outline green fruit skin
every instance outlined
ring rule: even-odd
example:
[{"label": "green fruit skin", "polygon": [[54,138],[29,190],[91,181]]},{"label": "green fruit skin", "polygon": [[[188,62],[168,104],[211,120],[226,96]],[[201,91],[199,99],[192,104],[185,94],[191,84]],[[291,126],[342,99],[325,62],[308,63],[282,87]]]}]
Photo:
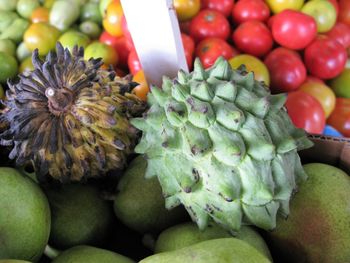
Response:
[{"label": "green fruit skin", "polygon": [[12,168],[2,167],[0,170],[0,211],[2,211],[0,214],[0,259],[19,259],[31,261],[37,261],[41,256],[44,250],[48,240],[50,232],[50,209],[47,199],[42,191],[33,181]]},{"label": "green fruit skin", "polygon": [[110,227],[114,220],[113,211],[111,205],[100,197],[100,193],[98,189],[90,185],[83,185],[73,184],[71,185],[65,185],[60,188],[56,188],[44,189],[50,204],[52,215],[51,231],[49,243],[56,248],[63,249],[78,245],[97,245],[103,243],[108,235]]},{"label": "green fruit skin", "polygon": [[99,6],[99,10],[102,18],[103,17],[104,17],[106,10],[108,6],[113,0],[100,0]]},{"label": "green fruit skin", "polygon": [[99,6],[97,3],[93,3],[89,2],[83,6],[80,15],[80,21],[84,21],[89,20],[97,23],[100,24],[102,23],[102,17],[99,10]]},{"label": "green fruit skin", "polygon": [[259,252],[252,246],[241,240],[233,238],[221,238],[201,242],[175,251],[159,253],[141,260],[140,263],[169,263],[167,262],[176,263],[190,262],[201,263],[265,263],[272,262]]},{"label": "green fruit skin", "polygon": [[61,34],[60,38],[57,40],[61,43],[64,48],[67,48],[72,52],[73,47],[76,45],[85,49],[88,45],[90,41],[89,37],[81,32],[75,31],[71,30],[73,31],[69,31],[65,32],[62,36]]},{"label": "green fruit skin", "polygon": [[17,73],[18,69],[18,64],[15,58],[14,57],[3,52],[0,52],[0,59],[1,63],[0,68],[0,83],[6,83],[7,79],[10,78],[15,77]]},{"label": "green fruit skin", "polygon": [[0,260],[0,263],[30,263],[32,262],[20,260],[10,259],[3,259],[5,260]]},{"label": "green fruit skin", "polygon": [[0,39],[9,39],[15,42],[15,43],[19,43],[23,40],[23,36],[25,32],[29,25],[29,22],[26,20],[22,18],[18,18],[14,20],[13,23],[0,34]]},{"label": "green fruit skin", "polygon": [[4,99],[5,93],[3,86],[0,84],[0,99]]},{"label": "green fruit skin", "polygon": [[[189,222],[175,226],[174,226],[163,231],[159,236],[156,242],[155,247],[155,253],[159,253],[164,252],[175,250],[195,244],[203,241],[220,238],[224,238],[233,237],[230,233],[217,225],[211,225],[202,231],[198,227],[195,223]],[[239,232],[235,237],[246,242],[255,248],[271,260],[272,258],[268,248],[265,242],[261,236],[252,228],[248,226],[242,226]]]},{"label": "green fruit skin", "polygon": [[16,9],[17,1],[18,0],[0,0],[0,10],[7,11],[12,11]]},{"label": "green fruit skin", "polygon": [[83,22],[79,25],[79,29],[80,31],[88,36],[93,39],[97,39],[100,36],[101,32],[102,31],[100,25],[95,22],[88,20]]},{"label": "green fruit skin", "polygon": [[0,33],[1,33],[11,25],[16,18],[19,18],[18,14],[14,12],[0,10]]},{"label": "green fruit skin", "polygon": [[304,165],[305,170],[308,175],[308,180],[301,185],[291,203],[290,214],[287,220],[279,218],[277,222],[277,228],[269,234],[270,244],[277,251],[281,253],[286,262],[331,263],[342,263],[349,262],[350,258],[350,248],[349,250],[350,239],[350,177],[340,169],[326,164],[316,163],[311,163]]},{"label": "green fruit skin", "polygon": [[7,55],[15,56],[16,54],[16,45],[9,39],[0,39],[0,52],[3,52],[9,54]]},{"label": "green fruit skin", "polygon": [[79,9],[80,8],[78,3],[74,1],[71,1],[59,0],[54,3],[50,12],[49,18],[50,24],[56,27],[61,31],[66,31],[79,17],[80,12]]},{"label": "green fruit skin", "polygon": [[144,177],[146,166],[146,161],[142,156],[138,156],[131,163],[118,184],[118,192],[114,201],[114,210],[117,217],[127,226],[132,229],[142,233],[149,232],[157,232],[177,223],[182,222],[187,219],[187,215],[184,209],[181,207],[176,208],[169,211],[165,208],[165,204],[160,185],[157,178],[146,179]]},{"label": "green fruit skin", "polygon": [[31,56],[31,52],[27,47],[24,42],[21,42],[17,47],[16,52],[16,56],[18,60],[22,62],[24,60],[30,56]]},{"label": "green fruit skin", "polygon": [[18,14],[19,14],[24,18],[30,18],[31,15],[34,9],[35,10],[38,6],[39,8],[40,4],[38,0],[18,0],[17,5],[17,10]]},{"label": "green fruit skin", "polygon": [[77,246],[67,250],[62,253],[51,262],[54,263],[95,263],[99,262],[104,263],[133,263],[134,261],[122,255],[106,250],[89,246]]},{"label": "green fruit skin", "polygon": [[337,97],[350,98],[350,69],[346,69],[348,68],[344,69],[342,73],[335,78],[330,81],[330,85]]}]

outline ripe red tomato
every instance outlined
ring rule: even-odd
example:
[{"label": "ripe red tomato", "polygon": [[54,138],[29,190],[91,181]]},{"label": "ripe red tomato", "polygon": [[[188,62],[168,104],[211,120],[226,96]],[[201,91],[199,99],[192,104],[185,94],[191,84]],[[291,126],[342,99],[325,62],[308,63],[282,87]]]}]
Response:
[{"label": "ripe red tomato", "polygon": [[287,109],[288,114],[296,127],[301,128],[305,130],[309,133],[322,134],[325,126],[325,116],[324,111],[320,103],[312,96],[308,94],[303,91],[295,91],[288,94],[286,103],[285,105]]},{"label": "ripe red tomato", "polygon": [[338,2],[339,6],[339,10],[338,19],[339,22],[342,22],[350,26],[350,1],[348,0],[339,0]]},{"label": "ripe red tomato", "polygon": [[127,63],[128,65],[129,70],[132,75],[135,75],[138,71],[142,70],[142,67],[140,61],[136,52],[136,50],[131,50],[129,54]]},{"label": "ripe red tomato", "polygon": [[285,10],[275,15],[272,25],[272,34],[275,41],[281,45],[287,48],[298,50],[303,49],[313,41],[317,34],[317,26],[316,22],[314,18],[299,11],[289,10]]},{"label": "ripe red tomato", "polygon": [[273,44],[273,40],[271,32],[263,22],[253,20],[249,21],[243,23],[239,25],[233,33],[232,36],[233,41],[236,47],[243,52],[254,56],[261,57],[268,53],[272,48]]},{"label": "ripe red tomato", "polygon": [[294,91],[305,81],[306,77],[306,69],[298,53],[292,50],[281,47],[278,47],[269,53],[266,57],[264,62],[268,69],[270,73],[271,83],[270,88],[272,93],[276,93]]},{"label": "ripe red tomato", "polygon": [[226,59],[228,60],[238,54],[238,52],[231,46],[225,41],[219,38],[207,38],[198,43],[198,44],[195,51],[195,55],[200,59],[205,69],[206,68],[212,66],[218,57],[222,56]]},{"label": "ripe red tomato", "polygon": [[128,57],[130,51],[127,45],[127,41],[125,37],[126,36],[117,37],[111,36],[108,32],[104,31],[100,36],[99,41],[108,45],[112,46],[117,52],[119,57],[117,66],[120,67],[125,68],[127,67],[127,63]]},{"label": "ripe red tomato", "polygon": [[209,9],[217,11],[221,13],[225,16],[228,17],[231,13],[232,9],[234,5],[234,0],[202,0],[201,3],[201,8],[204,9]]},{"label": "ripe red tomato", "polygon": [[218,12],[213,10],[205,9],[199,12],[192,20],[190,24],[190,34],[193,39],[198,42],[205,38],[209,37],[213,37],[220,38],[225,40],[229,37],[230,33],[230,25],[228,21],[225,16]]},{"label": "ripe red tomato", "polygon": [[232,16],[233,22],[240,24],[241,23],[252,20],[256,20],[264,22],[265,21],[269,18],[270,14],[270,10],[266,3],[264,1],[258,0],[246,0],[242,1],[242,0],[236,3],[232,10]]},{"label": "ripe red tomato", "polygon": [[336,100],[336,104],[335,108],[330,116],[327,121],[328,124],[332,126],[340,132],[346,137],[350,137],[350,99],[348,98],[337,98]]},{"label": "ripe red tomato", "polygon": [[319,37],[314,41],[310,45],[306,47],[304,54],[304,58],[305,64],[309,72],[313,75],[322,79],[327,79],[334,78],[342,72],[345,67],[347,58],[347,54],[346,50],[343,45],[336,41],[327,37]]},{"label": "ripe red tomato", "polygon": [[350,47],[350,26],[347,25],[341,22],[337,22],[333,28],[326,34],[329,38],[333,39],[339,42],[346,48]]},{"label": "ripe red tomato", "polygon": [[193,39],[189,36],[183,33],[181,33],[182,43],[183,43],[184,51],[186,59],[186,60],[189,70],[191,70],[193,65],[193,56],[195,48],[195,44]]}]

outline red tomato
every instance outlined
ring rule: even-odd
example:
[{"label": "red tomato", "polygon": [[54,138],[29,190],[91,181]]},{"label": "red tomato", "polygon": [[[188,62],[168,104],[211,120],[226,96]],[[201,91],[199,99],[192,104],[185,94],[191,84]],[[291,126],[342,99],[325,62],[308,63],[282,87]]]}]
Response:
[{"label": "red tomato", "polygon": [[303,49],[313,41],[317,34],[317,26],[316,22],[314,18],[299,11],[289,10],[285,10],[275,15],[272,26],[272,33],[274,40],[282,46],[292,49],[298,50]]},{"label": "red tomato", "polygon": [[241,0],[236,3],[232,10],[232,16],[233,22],[240,24],[241,23],[252,20],[256,20],[264,22],[265,21],[269,18],[270,14],[270,10],[266,3],[264,1],[258,0]]},{"label": "red tomato", "polygon": [[111,46],[117,51],[119,58],[117,66],[120,67],[125,68],[127,67],[127,63],[128,57],[130,51],[127,45],[127,41],[125,36],[117,37],[111,36],[108,32],[104,31],[100,36],[99,41],[106,44]]},{"label": "red tomato", "polygon": [[205,38],[209,37],[213,37],[220,38],[225,40],[229,37],[230,33],[230,25],[228,21],[225,16],[218,12],[213,10],[206,9],[199,12],[192,20],[190,24],[190,34],[193,39],[198,42]]},{"label": "red tomato", "polygon": [[190,34],[190,26],[191,20],[187,20],[189,21],[179,21],[180,31],[187,34]]},{"label": "red tomato", "polygon": [[136,52],[136,50],[131,50],[129,54],[127,63],[129,68],[130,73],[133,75],[135,75],[138,71],[142,70],[142,67],[140,61]]},{"label": "red tomato", "polygon": [[333,39],[339,42],[346,48],[350,47],[350,26],[347,25],[341,22],[337,22],[333,28],[326,34],[329,38]]},{"label": "red tomato", "polygon": [[181,36],[183,45],[186,58],[186,61],[188,66],[191,71],[192,68],[193,60],[193,56],[195,48],[195,44],[193,39],[189,36],[183,33],[181,33]]},{"label": "red tomato", "polygon": [[269,53],[266,57],[264,61],[270,73],[271,79],[271,83],[270,88],[272,93],[276,93],[294,91],[305,81],[306,77],[306,69],[298,53],[292,50],[287,49],[282,47],[278,47]]},{"label": "red tomato", "polygon": [[268,53],[272,48],[273,44],[273,40],[271,32],[263,22],[253,20],[249,21],[243,23],[239,25],[233,33],[232,36],[233,41],[236,47],[243,52],[254,56],[261,57]]},{"label": "red tomato", "polygon": [[304,58],[305,64],[309,72],[313,75],[322,79],[327,79],[334,78],[342,72],[345,67],[347,58],[347,54],[346,50],[343,45],[336,41],[327,37],[319,37],[308,46],[305,50],[304,54]]},{"label": "red tomato", "polygon": [[212,66],[218,57],[222,56],[227,60],[233,57],[239,53],[231,46],[225,41],[219,38],[207,38],[203,40],[197,45],[195,52],[196,57],[199,57],[205,69],[211,66]]},{"label": "red tomato", "polygon": [[126,38],[127,45],[129,50],[131,50],[135,49],[131,35],[128,29],[128,27],[125,16],[123,15],[121,22],[122,30],[123,34]]},{"label": "red tomato", "polygon": [[327,121],[328,124],[332,126],[340,132],[346,137],[350,137],[350,99],[348,98],[337,98],[336,100],[336,104],[335,108],[330,116]]},{"label": "red tomato", "polygon": [[201,3],[201,8],[204,9],[209,9],[217,11],[221,13],[225,16],[228,17],[231,13],[232,9],[234,5],[234,0],[202,0]]},{"label": "red tomato", "polygon": [[339,22],[342,22],[350,26],[350,1],[348,0],[339,0],[338,2],[339,6],[339,10],[338,19]]},{"label": "red tomato", "polygon": [[325,126],[325,116],[324,111],[320,103],[312,96],[308,94],[303,91],[295,91],[288,94],[286,103],[285,105],[287,109],[288,114],[296,127],[301,128],[305,130],[309,133],[322,134]]}]

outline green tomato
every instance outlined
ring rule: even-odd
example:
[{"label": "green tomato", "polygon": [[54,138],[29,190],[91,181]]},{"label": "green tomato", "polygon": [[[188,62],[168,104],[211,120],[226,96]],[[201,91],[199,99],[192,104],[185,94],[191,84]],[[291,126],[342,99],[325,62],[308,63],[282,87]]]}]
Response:
[{"label": "green tomato", "polygon": [[82,47],[85,49],[88,45],[90,41],[89,37],[81,32],[70,30],[63,34],[58,40],[62,45],[64,48],[68,48],[71,52],[75,45],[79,45],[77,46]]},{"label": "green tomato", "polygon": [[30,57],[28,57],[22,61],[19,67],[19,73],[21,73],[25,75],[34,70],[34,66],[32,62],[32,58]]},{"label": "green tomato", "polygon": [[99,5],[95,3],[86,3],[82,8],[80,15],[80,21],[86,21],[88,20],[93,21],[100,24],[102,23],[102,17],[99,11]]},{"label": "green tomato", "polygon": [[14,11],[16,9],[17,1],[18,0],[0,0],[0,10],[9,11]]},{"label": "green tomato", "polygon": [[287,9],[296,10],[300,10],[302,7],[304,3],[304,0],[266,0],[265,2],[267,3],[273,13],[276,14],[282,12],[282,11]]},{"label": "green tomato", "polygon": [[343,70],[343,71],[340,75],[330,81],[330,83],[329,83],[331,87],[335,93],[337,97],[350,98],[350,69],[347,68]]},{"label": "green tomato", "polygon": [[313,0],[315,1],[310,1],[305,4],[302,8],[301,11],[306,14],[312,16],[315,20],[317,24],[317,30],[319,33],[323,33],[329,31],[335,25],[337,17],[336,11],[333,5],[327,0]]},{"label": "green tomato", "polygon": [[104,43],[103,43],[96,41],[87,46],[84,53],[84,58],[87,60],[91,58],[102,58],[103,61],[106,66],[112,65],[114,66],[117,64],[118,60],[118,55],[114,49],[114,48]]},{"label": "green tomato", "polygon": [[0,83],[6,83],[7,79],[12,78],[16,76],[18,71],[18,64],[15,58],[12,56],[3,52],[0,52],[0,62],[1,60],[0,67]]},{"label": "green tomato", "polygon": [[93,39],[97,39],[100,35],[101,33],[101,27],[96,23],[92,21],[85,21],[79,25],[79,29],[80,31],[88,36]]},{"label": "green tomato", "polygon": [[28,57],[29,57],[31,56],[31,52],[27,47],[24,42],[21,42],[18,46],[16,51],[16,55],[17,59],[21,62]]},{"label": "green tomato", "polygon": [[16,46],[13,41],[12,41],[9,39],[0,39],[0,52],[3,52],[13,56],[15,56],[16,50]]},{"label": "green tomato", "polygon": [[34,9],[35,10],[38,6],[39,8],[40,4],[38,0],[18,0],[17,5],[17,12],[24,18],[30,18],[31,15]]}]

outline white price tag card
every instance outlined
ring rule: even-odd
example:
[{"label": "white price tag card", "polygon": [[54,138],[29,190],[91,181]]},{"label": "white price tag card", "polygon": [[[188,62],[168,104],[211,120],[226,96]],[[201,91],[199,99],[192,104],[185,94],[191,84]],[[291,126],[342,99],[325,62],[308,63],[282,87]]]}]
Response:
[{"label": "white price tag card", "polygon": [[121,0],[121,2],[130,33],[132,37],[133,41],[148,83],[161,87],[162,77],[165,75],[171,78],[175,77],[179,69],[188,70],[185,56],[178,22],[172,0]]}]

